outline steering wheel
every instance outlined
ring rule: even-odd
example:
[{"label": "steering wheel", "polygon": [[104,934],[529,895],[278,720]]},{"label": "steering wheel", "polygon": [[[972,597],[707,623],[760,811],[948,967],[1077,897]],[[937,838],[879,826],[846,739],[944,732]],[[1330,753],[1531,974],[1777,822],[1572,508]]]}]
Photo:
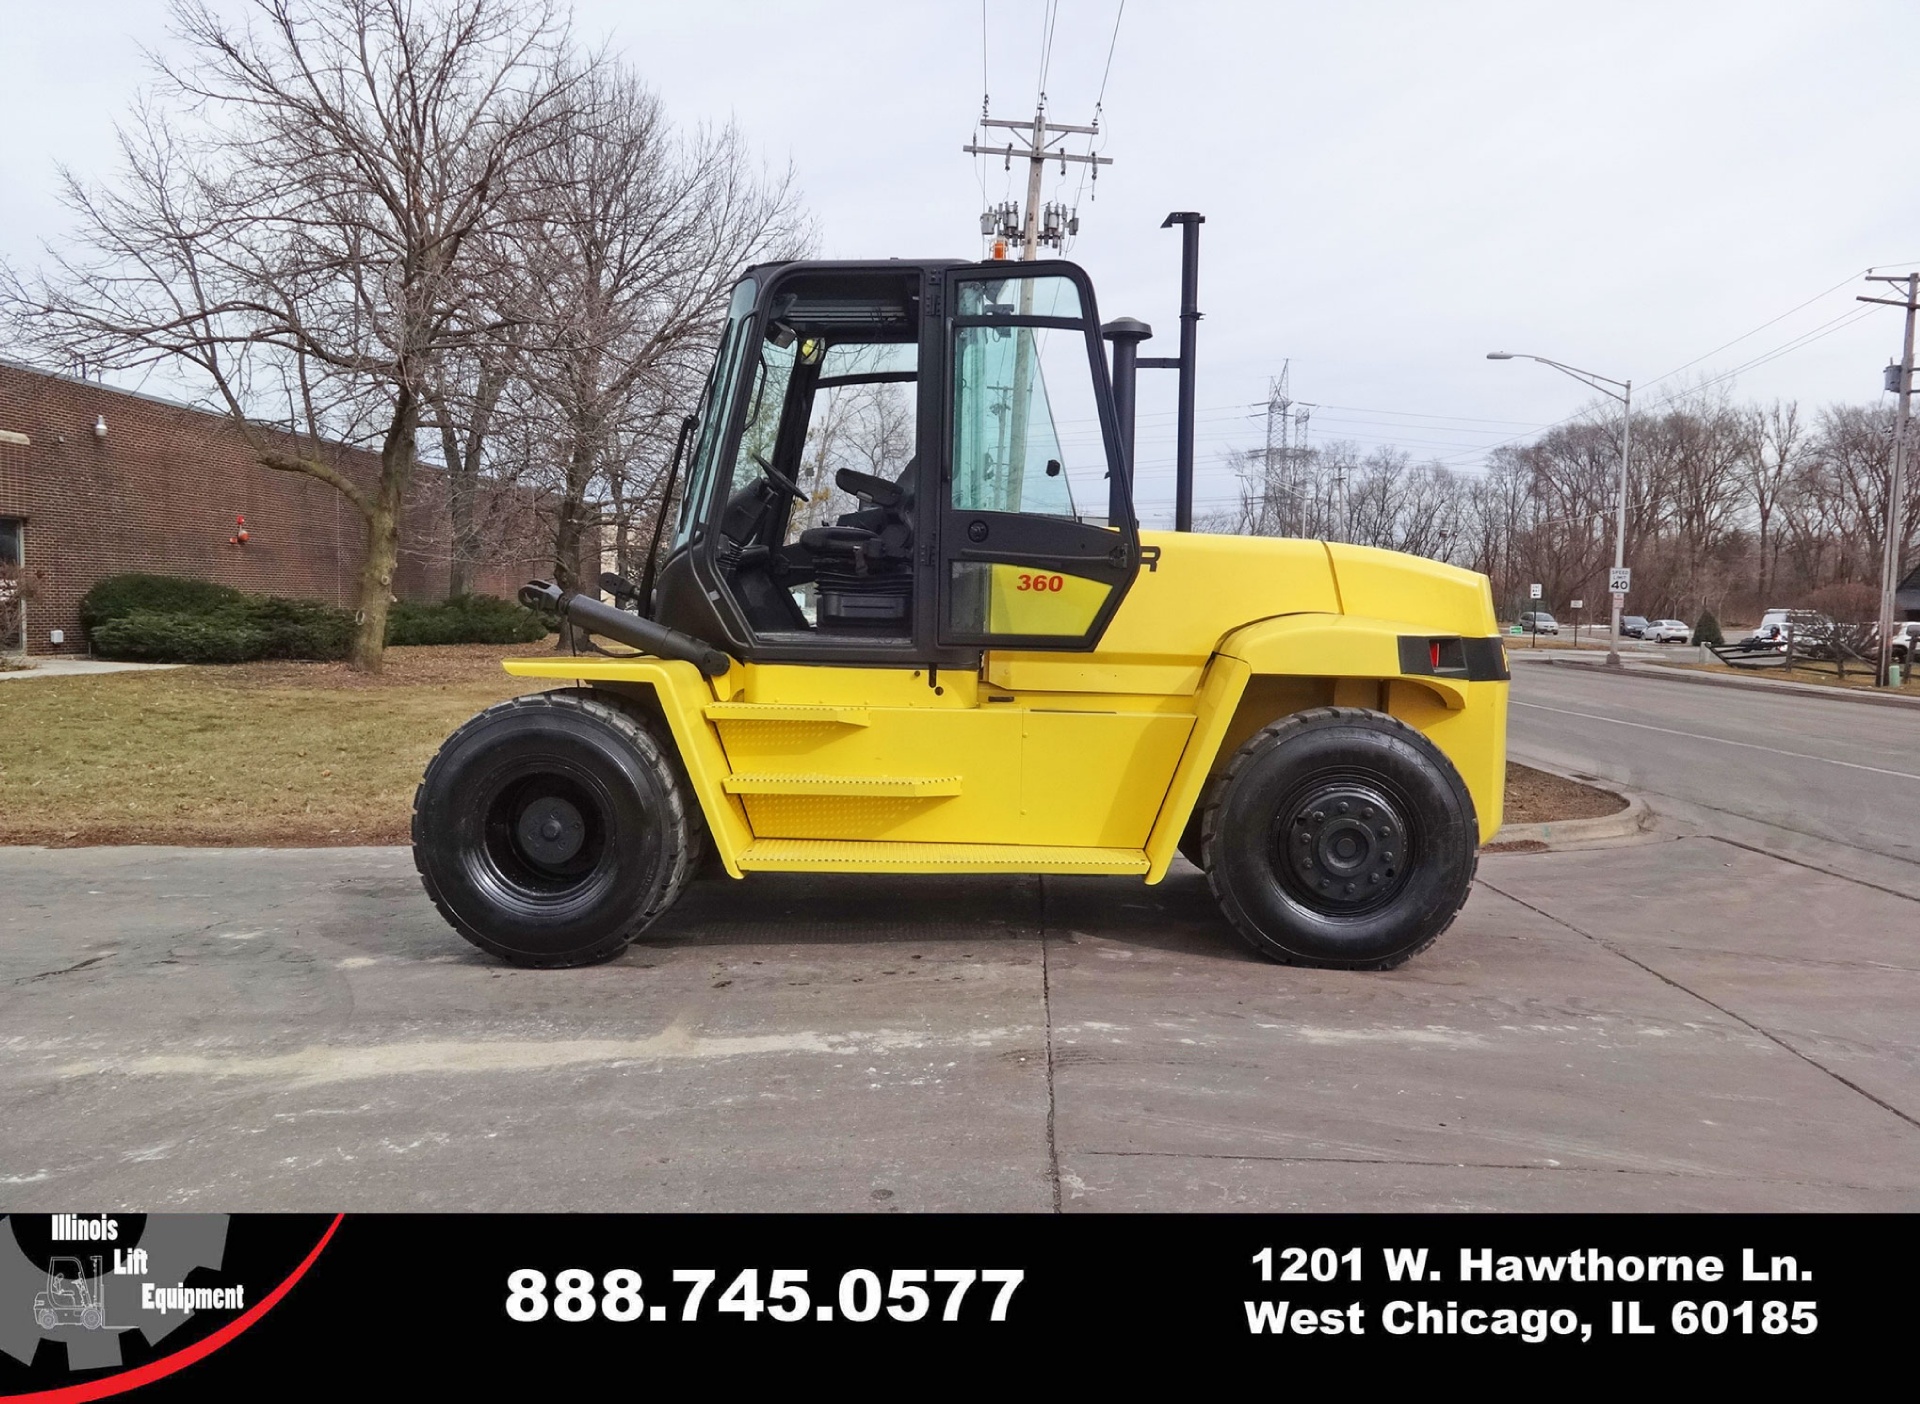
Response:
[{"label": "steering wheel", "polygon": [[787,495],[797,501],[804,501],[808,496],[794,482],[774,468],[764,457],[757,453],[752,453],[751,456],[766,478]]}]

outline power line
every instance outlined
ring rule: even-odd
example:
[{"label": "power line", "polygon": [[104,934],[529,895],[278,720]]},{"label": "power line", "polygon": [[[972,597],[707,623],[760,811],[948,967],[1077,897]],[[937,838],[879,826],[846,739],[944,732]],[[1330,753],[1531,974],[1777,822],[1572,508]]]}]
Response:
[{"label": "power line", "polygon": [[982,0],[981,7],[982,57],[983,89],[983,114],[987,109],[990,93],[990,86],[988,52],[988,23],[987,0]]},{"label": "power line", "polygon": [[1055,28],[1058,16],[1059,0],[1049,0],[1043,12],[1044,23],[1036,97],[1036,104],[1044,106],[1046,83],[1050,64]]},{"label": "power line", "polygon": [[1759,333],[1814,303],[1851,284],[1861,275],[1857,272],[1851,272],[1841,281],[1754,328],[1700,356],[1646,382],[1648,386],[1662,381],[1682,372]]},{"label": "power line", "polygon": [[1114,56],[1121,20],[1124,14],[1125,0],[1120,0],[1117,10],[1108,53],[1099,90],[1096,99],[1095,108],[1096,114],[1100,111]]}]

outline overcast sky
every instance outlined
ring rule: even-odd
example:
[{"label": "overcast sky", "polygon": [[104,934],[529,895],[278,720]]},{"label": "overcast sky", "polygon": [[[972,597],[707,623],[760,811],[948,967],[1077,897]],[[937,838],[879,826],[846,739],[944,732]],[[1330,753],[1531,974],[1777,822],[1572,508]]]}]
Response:
[{"label": "overcast sky", "polygon": [[[1047,197],[1078,198],[1083,230],[1070,253],[1093,273],[1104,317],[1138,315],[1157,329],[1147,355],[1177,349],[1178,235],[1157,225],[1174,208],[1203,211],[1200,427],[1201,509],[1232,496],[1221,455],[1262,441],[1268,380],[1290,359],[1294,397],[1314,404],[1313,439],[1385,443],[1473,470],[1488,446],[1575,413],[1591,396],[1546,366],[1485,361],[1488,349],[1534,352],[1636,382],[1641,404],[1709,378],[1741,398],[1793,397],[1814,405],[1880,397],[1881,367],[1899,351],[1899,312],[1854,303],[1866,267],[1900,272],[1920,261],[1920,193],[1911,174],[1920,8],[1909,4],[1271,4],[1128,0],[1106,78],[1098,200],[1052,170]],[[989,0],[981,4],[578,0],[577,28],[626,56],[685,123],[736,121],[774,165],[793,164],[828,256],[976,256],[982,202],[1018,196],[1025,172],[963,155],[987,89],[995,117],[1032,117],[1048,8],[1038,0]],[[104,177],[114,164],[112,127],[146,73],[140,47],[167,47],[166,7],[157,0],[1,0],[0,255],[29,264],[65,224],[53,196],[56,162]],[[1117,0],[1060,0],[1046,89],[1054,118],[1090,121],[1115,30]],[[1142,517],[1164,520],[1171,493],[1171,373],[1142,375]]]}]

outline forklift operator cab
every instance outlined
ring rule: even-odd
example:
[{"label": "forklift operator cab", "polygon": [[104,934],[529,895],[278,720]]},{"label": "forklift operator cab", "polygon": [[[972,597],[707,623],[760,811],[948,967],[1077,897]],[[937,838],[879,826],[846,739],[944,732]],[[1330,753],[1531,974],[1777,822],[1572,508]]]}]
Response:
[{"label": "forklift operator cab", "polygon": [[[578,965],[613,957],[673,904],[709,853],[731,878],[770,872],[1083,874],[1161,881],[1180,855],[1202,870],[1227,921],[1257,952],[1278,961],[1353,969],[1393,967],[1435,940],[1466,901],[1479,845],[1500,826],[1508,675],[1486,577],[1436,562],[1337,543],[1139,531],[1092,285],[1075,264],[938,261],[784,263],[750,269],[734,291],[702,400],[682,427],[684,493],[654,588],[626,587],[637,613],[535,581],[521,599],[639,652],[508,660],[508,672],[556,685],[491,707],[450,736],[425,773],[414,804],[414,854],[427,891],[455,929],[486,951],[528,966]],[[1116,362],[1129,377],[1142,324],[1116,325]]]},{"label": "forklift operator cab", "polygon": [[652,618],[746,660],[978,668],[982,647],[1091,650],[1126,592],[1138,554],[1091,287],[1077,267],[1056,263],[986,265],[813,264],[755,269],[736,287],[719,353],[703,396],[674,541],[652,605]]}]

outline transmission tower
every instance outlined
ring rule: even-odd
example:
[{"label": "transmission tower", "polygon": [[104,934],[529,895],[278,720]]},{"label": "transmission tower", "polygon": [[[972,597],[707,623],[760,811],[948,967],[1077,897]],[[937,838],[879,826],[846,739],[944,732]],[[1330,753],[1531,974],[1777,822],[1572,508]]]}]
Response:
[{"label": "transmission tower", "polygon": [[1270,528],[1278,532],[1284,529],[1287,519],[1289,483],[1292,459],[1290,434],[1292,401],[1290,394],[1290,361],[1284,361],[1280,376],[1270,379],[1266,413],[1266,442],[1261,501],[1260,526],[1263,531]]}]

